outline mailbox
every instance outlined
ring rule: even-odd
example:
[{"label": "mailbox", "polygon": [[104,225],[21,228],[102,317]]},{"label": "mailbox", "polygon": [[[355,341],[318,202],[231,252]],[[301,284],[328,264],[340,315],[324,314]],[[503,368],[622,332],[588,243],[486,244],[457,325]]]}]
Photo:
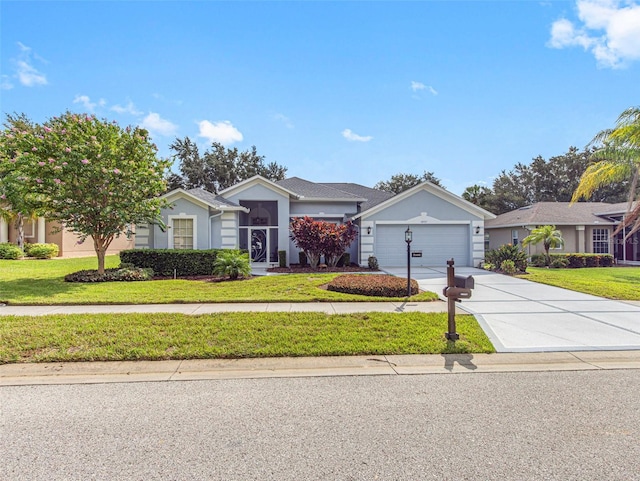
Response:
[{"label": "mailbox", "polygon": [[470,289],[474,289],[474,280],[473,276],[463,277],[465,276],[460,276],[456,275],[455,277],[454,275],[454,283],[455,287],[459,288]]},{"label": "mailbox", "polygon": [[443,295],[448,298],[455,299],[453,300],[467,299],[471,298],[471,289],[467,288],[457,287],[445,287],[443,290]]}]

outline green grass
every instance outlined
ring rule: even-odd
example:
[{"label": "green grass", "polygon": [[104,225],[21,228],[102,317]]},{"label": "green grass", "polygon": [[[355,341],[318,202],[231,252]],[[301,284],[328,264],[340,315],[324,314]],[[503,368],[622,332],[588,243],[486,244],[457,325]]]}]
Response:
[{"label": "green grass", "polygon": [[556,269],[536,268],[528,267],[528,275],[519,276],[525,279],[607,298],[622,300],[640,300],[640,268],[634,267],[583,268],[575,269]]},{"label": "green grass", "polygon": [[[327,291],[321,287],[339,274],[307,274],[260,277],[232,282],[214,282],[190,280],[159,280],[140,282],[78,283],[63,282],[64,275],[84,269],[96,269],[96,258],[76,259],[26,260],[12,261],[0,259],[0,302],[16,305],[112,304],[216,303],[229,302],[345,302],[403,300],[399,298],[372,297]],[[433,301],[439,297],[433,292],[424,292],[411,297],[411,301]],[[106,267],[118,267],[119,256],[107,256]]]},{"label": "green grass", "polygon": [[0,363],[190,359],[298,356],[416,354],[496,352],[490,342],[474,318],[468,315],[457,316],[457,330],[462,338],[455,343],[445,340],[444,333],[447,329],[447,315],[443,313],[374,313],[343,315],[328,315],[320,313],[240,313],[236,312],[193,316],[178,314],[115,314],[24,316],[0,316]]}]

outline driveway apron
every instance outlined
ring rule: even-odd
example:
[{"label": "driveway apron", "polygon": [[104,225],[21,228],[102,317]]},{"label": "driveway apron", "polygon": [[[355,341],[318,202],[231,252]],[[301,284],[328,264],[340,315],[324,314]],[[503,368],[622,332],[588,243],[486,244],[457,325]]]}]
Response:
[{"label": "driveway apron", "polygon": [[[455,275],[473,275],[476,284],[471,299],[463,301],[457,306],[475,316],[493,343],[498,352],[526,352],[604,350],[640,350],[640,306],[619,301],[615,301],[473,268],[458,267]],[[440,268],[412,268],[411,277],[417,280],[422,289],[437,292],[440,296],[446,284],[446,267]],[[389,273],[406,278],[406,267],[384,269]]]}]

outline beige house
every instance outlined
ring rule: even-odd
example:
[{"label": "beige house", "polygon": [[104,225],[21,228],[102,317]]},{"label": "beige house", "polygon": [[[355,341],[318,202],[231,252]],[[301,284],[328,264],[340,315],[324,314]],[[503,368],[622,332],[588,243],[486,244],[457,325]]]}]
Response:
[{"label": "beige house", "polygon": [[[59,249],[59,257],[83,257],[94,256],[95,252],[92,237],[87,238],[83,243],[79,243],[79,239],[77,235],[64,229],[58,230],[59,224],[55,222],[50,222],[41,217],[33,220],[25,220],[24,225],[24,243],[54,243],[58,245]],[[8,242],[16,243],[17,233],[13,223],[0,219],[0,243]],[[122,250],[134,248],[134,238],[127,239],[127,237],[123,235],[113,241],[108,250],[108,254],[116,254]]]},{"label": "beige house", "polygon": [[[613,233],[627,211],[627,203],[616,204],[585,202],[572,204],[565,202],[541,202],[511,211],[485,221],[485,243],[487,249],[495,249],[505,244],[520,245],[535,227],[546,225],[555,225],[562,233],[565,244],[563,248],[551,249],[550,253],[589,253],[612,254],[619,263],[633,263],[640,262],[640,237],[637,233],[625,241],[622,232],[614,236]],[[543,245],[527,245],[526,250],[529,255],[545,252]]]}]

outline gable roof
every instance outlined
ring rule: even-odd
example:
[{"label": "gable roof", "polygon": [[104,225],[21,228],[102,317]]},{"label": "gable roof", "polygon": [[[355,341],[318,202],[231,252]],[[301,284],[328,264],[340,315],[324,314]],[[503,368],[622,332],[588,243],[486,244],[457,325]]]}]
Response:
[{"label": "gable roof", "polygon": [[514,227],[528,225],[611,225],[615,222],[597,215],[613,206],[609,204],[596,202],[577,202],[572,205],[568,202],[540,202],[499,215],[494,219],[488,220],[485,224],[485,228]]},{"label": "gable roof", "polygon": [[197,188],[186,190],[179,188],[171,191],[162,196],[164,198],[168,200],[181,197],[185,198],[198,205],[205,207],[210,207],[216,210],[223,211],[242,211],[249,212],[246,208],[235,203],[231,202],[220,196],[209,192],[203,189]]},{"label": "gable roof", "polygon": [[219,192],[220,195],[232,195],[243,191],[255,185],[262,185],[271,190],[278,191],[286,196],[297,198],[301,196],[283,186],[278,185],[278,183],[274,182],[259,175],[255,175],[255,176],[240,182]]},{"label": "gable roof", "polygon": [[369,209],[380,203],[385,201],[396,195],[396,194],[353,183],[322,183],[322,184],[366,199],[366,201],[361,204],[361,210],[364,211]]},{"label": "gable roof", "polygon": [[445,189],[427,181],[425,181],[386,200],[377,204],[365,211],[363,211],[353,217],[355,219],[376,213],[410,197],[421,190],[426,191],[474,215],[481,217],[486,220],[495,218],[496,216],[490,212],[483,209],[450,192]]},{"label": "gable roof", "polygon": [[367,200],[366,198],[347,191],[341,190],[333,187],[329,184],[317,183],[311,182],[298,177],[292,177],[283,180],[277,181],[276,184],[282,187],[298,194],[300,198],[305,200],[328,201],[344,201],[363,202]]}]

